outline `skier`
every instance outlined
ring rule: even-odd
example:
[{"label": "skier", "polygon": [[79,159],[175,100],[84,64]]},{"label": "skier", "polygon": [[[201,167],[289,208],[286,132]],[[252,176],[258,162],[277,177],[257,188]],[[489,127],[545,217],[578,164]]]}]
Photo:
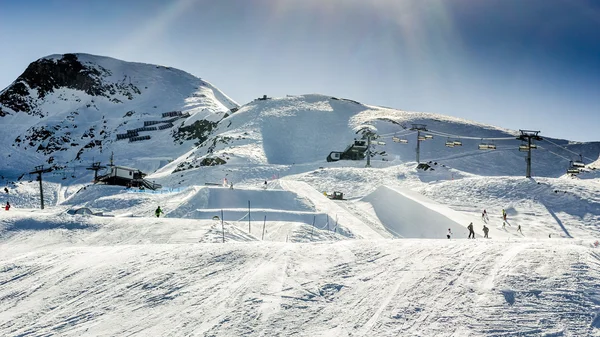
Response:
[{"label": "skier", "polygon": [[9,211],[10,207],[11,207],[8,201],[7,202],[5,206],[5,210],[8,211]]},{"label": "skier", "polygon": [[160,217],[160,214],[164,214],[164,213],[160,207],[159,205],[158,207],[155,211],[155,214],[157,218]]},{"label": "skier", "polygon": [[482,213],[482,220],[486,221],[490,219],[489,218],[486,210],[484,209]]},{"label": "skier", "polygon": [[233,184],[231,181],[230,185],[230,189],[233,190]]},{"label": "skier", "polygon": [[448,230],[447,237],[449,240],[451,238],[452,234],[450,227]]},{"label": "skier", "polygon": [[502,216],[504,221],[506,221],[507,215],[504,209],[502,209]]},{"label": "skier", "polygon": [[8,195],[9,191],[7,187],[6,186],[4,189],[5,193],[7,193]]},{"label": "skier", "polygon": [[517,231],[521,233],[522,234],[523,234],[521,229],[521,225],[519,223],[518,226]]},{"label": "skier", "polygon": [[267,190],[265,189],[267,189],[267,184],[268,184],[266,180],[264,182],[263,189]]},{"label": "skier", "polygon": [[489,238],[488,236],[489,228],[485,225],[483,226],[484,238]]},{"label": "skier", "polygon": [[470,240],[471,236],[474,240],[475,238],[475,234],[473,228],[473,223],[471,222],[468,227],[467,227],[469,231],[469,235],[468,237]]}]

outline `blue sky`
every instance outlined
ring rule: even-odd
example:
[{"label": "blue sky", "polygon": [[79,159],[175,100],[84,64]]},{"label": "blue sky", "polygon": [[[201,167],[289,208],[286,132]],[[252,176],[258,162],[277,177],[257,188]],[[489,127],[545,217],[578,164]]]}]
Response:
[{"label": "blue sky", "polygon": [[161,64],[176,67],[208,80],[242,104],[262,95],[281,96],[288,94],[321,93],[400,109],[441,113],[508,128],[541,130],[543,135],[582,141],[600,140],[597,130],[600,126],[600,2],[593,0],[213,0],[107,0],[99,1],[45,0],[0,0],[0,87],[7,87],[33,60],[54,53],[84,52],[134,61]]}]

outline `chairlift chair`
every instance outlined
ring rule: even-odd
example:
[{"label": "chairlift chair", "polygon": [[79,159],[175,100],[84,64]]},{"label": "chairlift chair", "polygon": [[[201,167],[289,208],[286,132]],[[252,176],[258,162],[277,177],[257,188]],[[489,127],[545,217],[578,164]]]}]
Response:
[{"label": "chairlift chair", "polygon": [[524,144],[520,144],[522,145],[519,145],[519,151],[524,152],[529,150],[529,146]]},{"label": "chairlift chair", "polygon": [[448,147],[454,147],[455,145],[454,141],[452,141],[449,139],[445,142],[445,146]]},{"label": "chairlift chair", "polygon": [[478,146],[478,149],[481,150],[487,150],[488,148],[488,144],[483,142],[483,138],[482,141]]},{"label": "chairlift chair", "polygon": [[537,144],[532,143],[530,146],[531,149],[537,149]]},{"label": "chairlift chair", "polygon": [[582,155],[580,155],[580,160],[577,160],[573,161],[571,166],[579,168],[581,168],[585,167],[585,165],[582,159]]},{"label": "chairlift chair", "polygon": [[567,174],[577,174],[581,172],[576,168],[572,167],[567,169]]},{"label": "chairlift chair", "polygon": [[392,138],[393,142],[400,143],[401,141],[402,140],[398,137],[394,136]]},{"label": "chairlift chair", "polygon": [[427,139],[425,136],[418,136],[418,140],[421,141],[423,141]]},{"label": "chairlift chair", "polygon": [[462,146],[462,141],[458,140],[454,140],[454,142],[453,140],[454,146]]},{"label": "chairlift chair", "polygon": [[492,143],[488,143],[490,144],[487,144],[487,148],[491,150],[496,150],[496,145]]},{"label": "chairlift chair", "polygon": [[433,135],[427,134],[426,136],[425,134],[425,139],[433,139]]},{"label": "chairlift chair", "polygon": [[400,138],[400,143],[403,144],[407,144],[408,142],[408,140],[404,138],[402,138],[401,140]]}]

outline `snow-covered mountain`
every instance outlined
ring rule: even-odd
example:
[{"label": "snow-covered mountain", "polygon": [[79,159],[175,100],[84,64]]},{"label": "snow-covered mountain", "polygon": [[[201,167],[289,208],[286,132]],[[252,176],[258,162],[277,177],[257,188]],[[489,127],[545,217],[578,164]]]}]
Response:
[{"label": "snow-covered mountain", "polygon": [[[447,116],[372,106],[351,100],[318,94],[257,99],[241,107],[207,82],[179,70],[82,54],[46,57],[33,63],[18,80],[0,94],[0,136],[7,145],[0,152],[0,183],[7,187],[1,194],[13,207],[0,213],[0,336],[116,336],[413,336],[600,336],[600,226],[600,142],[580,143],[543,137],[532,151],[532,178],[525,178],[525,153],[516,131]],[[164,188],[153,191],[90,183],[92,172],[85,168],[94,160],[106,164],[112,152],[116,163],[142,169]],[[364,160],[326,161],[331,152],[362,151],[365,131],[373,135],[371,168]],[[43,189],[46,208],[40,211],[39,182],[17,177],[41,164],[67,167],[44,175]],[[415,151],[417,136],[412,124],[421,125],[420,161],[430,166],[418,169]],[[585,165],[576,177],[565,174],[571,160]],[[476,240],[467,240],[469,223],[474,223]],[[343,201],[327,198],[333,191],[343,192]],[[165,213],[158,219],[154,212],[159,204]],[[489,239],[483,239],[483,228],[489,228]]]},{"label": "snow-covered mountain", "polygon": [[[151,171],[186,152],[196,143],[202,142],[214,126],[232,110],[238,107],[237,103],[209,83],[183,71],[164,66],[127,62],[105,57],[83,54],[49,55],[34,62],[8,87],[0,93],[0,132],[4,146],[0,151],[3,158],[12,158],[5,161],[0,169],[6,175],[23,170],[24,166],[46,165],[61,168],[85,164],[94,158],[99,161],[106,161],[112,152],[122,165],[135,165]],[[145,138],[153,139],[151,146]]]},{"label": "snow-covered mountain", "polygon": [[[254,101],[244,105],[234,114],[220,122],[205,142],[185,157],[180,158],[163,169],[174,171],[200,167],[200,163],[205,161],[235,164],[286,165],[324,162],[331,151],[343,151],[357,139],[362,139],[356,130],[362,126],[372,126],[379,136],[373,143],[374,152],[385,152],[385,156],[376,156],[374,165],[379,166],[416,161],[415,154],[417,132],[410,130],[414,124],[424,124],[429,132],[421,132],[432,137],[420,143],[420,158],[422,162],[433,161],[469,173],[487,175],[510,175],[521,176],[525,174],[525,153],[519,151],[518,130],[510,130],[438,114],[405,111],[362,104],[356,101],[321,95],[303,95]],[[600,152],[600,142],[578,143],[544,137],[533,152],[532,166],[534,175],[556,177],[564,175],[571,160],[580,160],[579,153],[583,156],[585,164],[597,160]],[[496,144],[496,149],[483,151],[478,149],[480,143]],[[447,141],[460,141],[462,146],[445,147]],[[408,143],[393,142],[401,138]]]}]

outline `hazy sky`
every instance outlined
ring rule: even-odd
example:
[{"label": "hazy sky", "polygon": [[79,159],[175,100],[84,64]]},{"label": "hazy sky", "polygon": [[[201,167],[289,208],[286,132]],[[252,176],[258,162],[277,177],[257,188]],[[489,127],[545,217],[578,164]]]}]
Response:
[{"label": "hazy sky", "polygon": [[365,103],[415,111],[427,111],[460,117],[508,128],[541,130],[543,135],[578,140],[599,140],[600,118],[600,1],[590,0],[175,0],[86,0],[0,0],[0,87],[7,87],[33,60],[54,53],[83,52],[133,61],[162,64],[182,69],[211,82],[241,104],[263,95],[280,96],[291,94],[319,93],[358,100]]}]

